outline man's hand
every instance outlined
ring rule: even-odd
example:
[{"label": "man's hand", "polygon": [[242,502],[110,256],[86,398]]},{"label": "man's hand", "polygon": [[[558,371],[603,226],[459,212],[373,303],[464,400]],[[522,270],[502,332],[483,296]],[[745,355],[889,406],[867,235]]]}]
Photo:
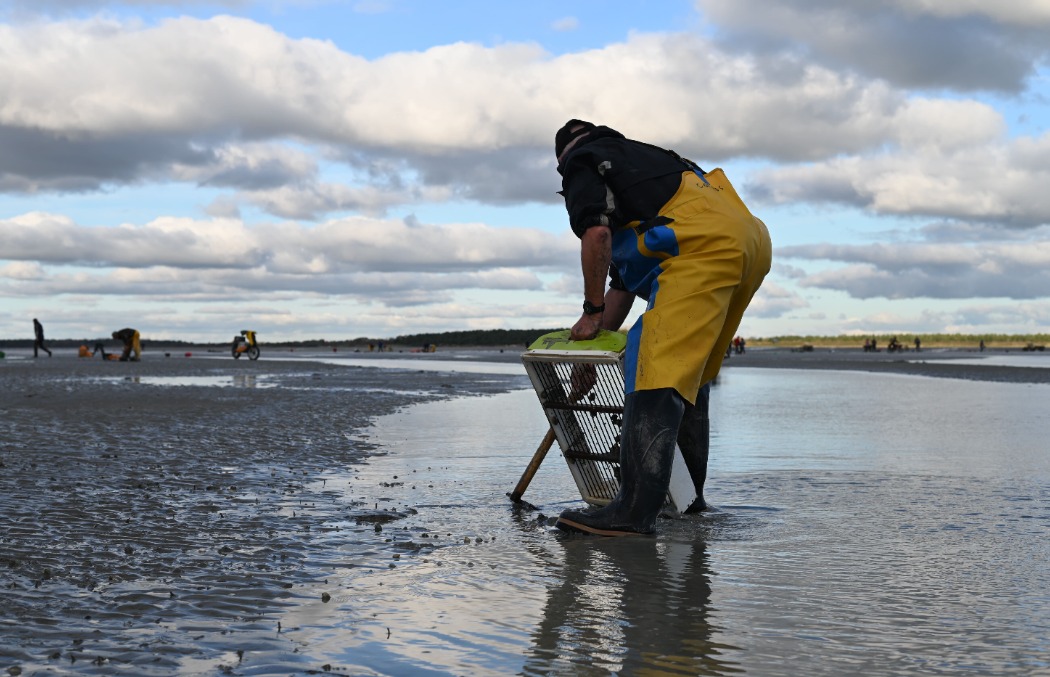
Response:
[{"label": "man's hand", "polygon": [[597,373],[595,365],[577,363],[572,366],[570,377],[570,385],[569,402],[576,402],[584,398],[593,388],[597,380]]},{"label": "man's hand", "polygon": [[572,328],[570,334],[570,340],[576,341],[593,339],[597,336],[599,331],[602,327],[602,313],[597,313],[592,315],[582,314],[580,318]]}]

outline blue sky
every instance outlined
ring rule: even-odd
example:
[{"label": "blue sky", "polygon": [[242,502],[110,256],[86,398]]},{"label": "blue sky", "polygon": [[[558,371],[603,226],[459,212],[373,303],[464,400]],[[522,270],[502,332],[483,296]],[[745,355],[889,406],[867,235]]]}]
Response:
[{"label": "blue sky", "polygon": [[925,0],[735,0],[493,3],[485,2],[273,0],[213,2],[9,0],[0,4],[0,315],[0,338],[28,336],[35,316],[53,338],[92,338],[132,325],[150,339],[220,340],[252,327],[263,340],[374,337],[469,328],[539,328],[571,325],[582,301],[577,242],[567,228],[551,146],[555,129],[572,116],[608,124],[635,138],[673,148],[707,168],[722,167],[772,233],[775,266],[740,327],[745,336],[897,332],[1026,333],[1048,331],[1050,275],[1050,7],[1035,0],[929,2]]}]

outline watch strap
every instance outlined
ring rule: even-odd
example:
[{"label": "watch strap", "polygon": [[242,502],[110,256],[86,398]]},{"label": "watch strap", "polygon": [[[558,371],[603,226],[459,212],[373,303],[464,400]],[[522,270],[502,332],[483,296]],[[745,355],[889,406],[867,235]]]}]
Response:
[{"label": "watch strap", "polygon": [[605,304],[597,305],[592,304],[590,301],[585,299],[583,303],[583,309],[584,313],[588,315],[592,315],[600,313],[605,310]]}]

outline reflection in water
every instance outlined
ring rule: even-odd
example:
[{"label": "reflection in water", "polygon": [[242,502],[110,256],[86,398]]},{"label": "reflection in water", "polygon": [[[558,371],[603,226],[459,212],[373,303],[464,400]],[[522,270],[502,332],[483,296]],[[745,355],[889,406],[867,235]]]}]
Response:
[{"label": "reflection in water", "polygon": [[[1029,368],[1050,368],[1050,356],[1042,353],[1032,353],[1028,354],[998,355],[989,355],[984,357],[964,358],[954,358],[944,361],[944,363],[963,365],[1020,367]],[[921,363],[928,361],[920,358],[914,358],[906,361]],[[934,364],[938,361],[929,361]]]},{"label": "reflection in water", "polygon": [[455,372],[478,374],[501,374],[510,375],[525,374],[524,368],[519,361],[507,362],[494,362],[459,360],[418,356],[413,358],[378,356],[372,357],[354,357],[349,355],[344,357],[316,356],[303,356],[310,361],[342,366],[380,368],[416,371],[432,371]]},{"label": "reflection in water", "polygon": [[584,537],[562,539],[564,555],[560,583],[548,589],[543,616],[532,632],[533,646],[526,656],[523,674],[578,674],[588,668],[596,671],[627,674],[725,674],[736,671],[726,654],[735,648],[713,642],[708,613],[712,589],[704,541],[684,542],[650,539],[600,540]]},{"label": "reflection in water", "polygon": [[[711,674],[892,676],[919,673],[1028,675],[1047,670],[1050,580],[1050,473],[1041,415],[1050,387],[848,373],[739,369],[728,373],[712,394],[712,462],[708,489],[715,512],[678,520],[661,520],[656,539],[563,538],[535,514],[511,509],[506,498],[547,427],[532,391],[422,405],[378,421],[373,439],[390,454],[374,459],[356,478],[366,484],[425,474],[426,482],[383,489],[390,503],[418,508],[390,538],[401,549],[428,543],[427,564],[409,568],[402,557],[395,570],[351,579],[356,600],[379,600],[394,634],[357,632],[353,648],[341,643],[340,665],[389,671],[428,669],[440,674]],[[524,497],[551,516],[580,497],[556,448],[543,465]],[[334,645],[358,624],[321,632]],[[420,531],[443,537],[420,541]]]},{"label": "reflection in water", "polygon": [[105,377],[97,377],[98,381],[117,383],[128,383],[157,386],[184,386],[252,388],[276,388],[278,384],[267,375],[259,375],[251,373],[239,374],[207,376],[145,376],[141,375]]}]

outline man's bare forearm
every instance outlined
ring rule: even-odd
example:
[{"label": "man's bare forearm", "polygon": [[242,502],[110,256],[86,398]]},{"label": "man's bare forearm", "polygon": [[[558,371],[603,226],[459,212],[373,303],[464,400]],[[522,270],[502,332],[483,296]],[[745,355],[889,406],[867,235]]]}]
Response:
[{"label": "man's bare forearm", "polygon": [[581,263],[584,280],[584,291],[585,299],[596,305],[600,305],[604,303],[606,281],[611,261],[611,230],[605,226],[595,226],[586,230],[581,240]]},{"label": "man's bare forearm", "polygon": [[605,295],[605,309],[602,320],[602,329],[616,331],[622,327],[632,307],[635,296],[631,293],[620,289],[609,288]]},{"label": "man's bare forearm", "polygon": [[[581,240],[581,266],[584,279],[584,299],[596,306],[602,306],[605,302],[605,289],[611,258],[611,230],[605,226],[594,226],[585,231]],[[569,336],[573,340],[585,340],[594,338],[603,326],[603,313],[588,314],[583,313],[572,329]]]}]

